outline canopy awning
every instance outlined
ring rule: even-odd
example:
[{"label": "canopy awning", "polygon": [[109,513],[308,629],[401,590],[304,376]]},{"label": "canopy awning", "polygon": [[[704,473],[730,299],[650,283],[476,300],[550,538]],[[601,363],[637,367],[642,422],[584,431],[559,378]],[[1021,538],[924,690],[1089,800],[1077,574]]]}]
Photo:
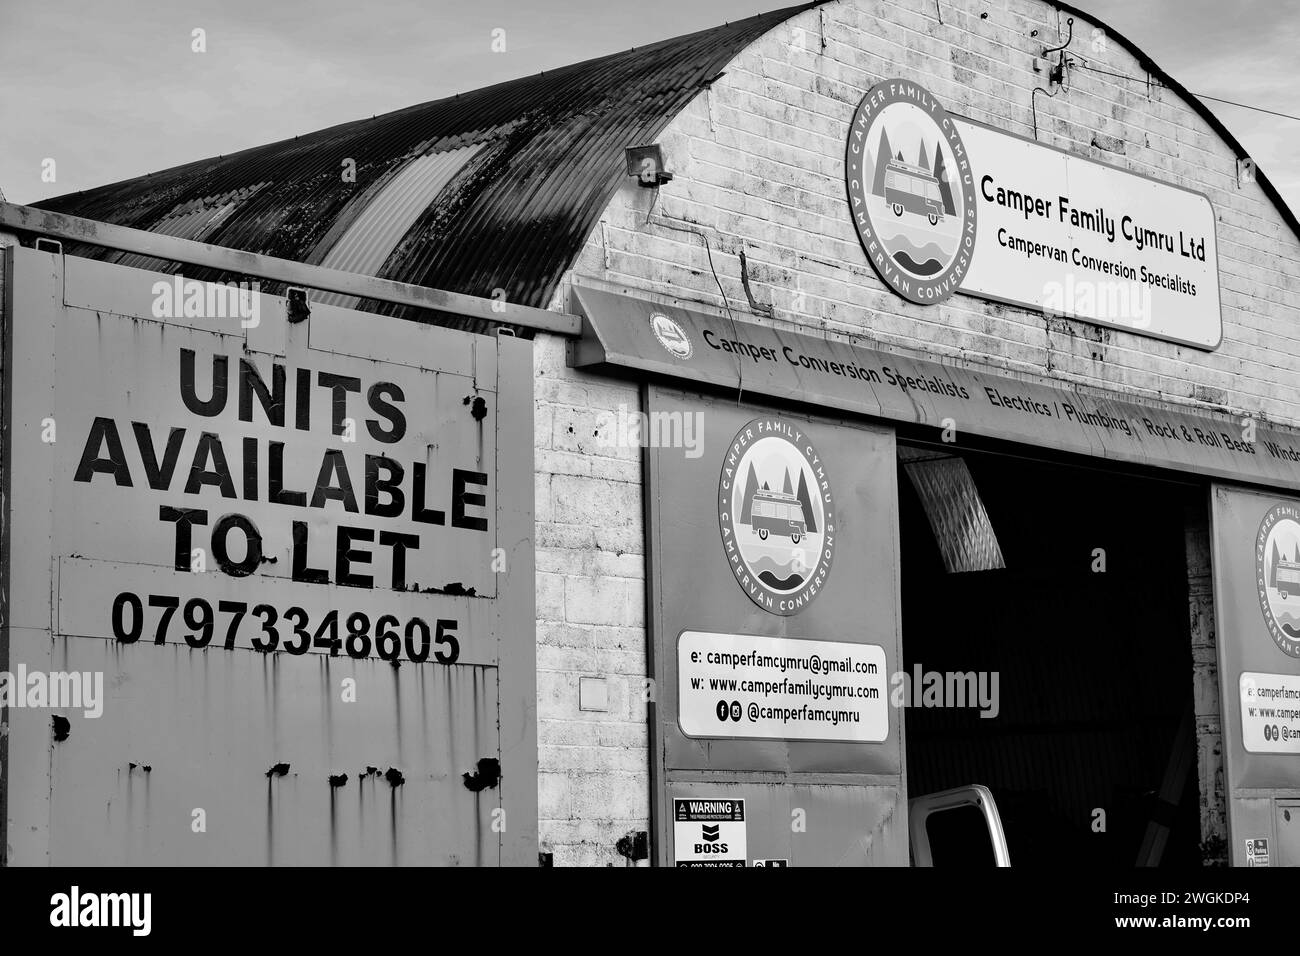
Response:
[{"label": "canopy awning", "polygon": [[958,444],[965,433],[1109,459],[1282,488],[1300,489],[1300,430],[1256,421],[1251,435],[1244,420],[1155,401],[1139,400],[1067,384],[1051,385],[937,361],[925,360],[685,308],[665,305],[580,285],[574,290],[584,320],[582,337],[574,348],[572,365],[582,368],[616,367],[700,382],[730,390],[895,421],[952,429]]}]

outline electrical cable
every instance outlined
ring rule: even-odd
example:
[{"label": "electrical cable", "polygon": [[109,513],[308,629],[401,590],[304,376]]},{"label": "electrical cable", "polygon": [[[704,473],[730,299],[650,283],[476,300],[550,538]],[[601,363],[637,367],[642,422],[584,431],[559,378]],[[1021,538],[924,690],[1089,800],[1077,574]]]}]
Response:
[{"label": "electrical cable", "polygon": [[[1296,121],[1300,121],[1300,116],[1286,113],[1192,91],[1192,95],[1202,99],[1255,111],[1278,117]],[[1089,65],[1084,58],[1080,57],[1081,62],[1077,63],[1081,68],[1115,78],[1135,82],[1144,83],[1148,81],[1143,78],[1116,72]]]},{"label": "electrical cable", "polygon": [[[733,336],[739,339],[739,332],[736,318],[730,307],[729,301],[715,268],[710,244],[706,233],[702,229],[674,225],[664,221],[665,217],[661,213],[661,218],[655,224],[661,227],[698,236],[703,240],[710,268],[721,297],[723,305],[731,323]],[[743,399],[743,360],[737,353],[737,382],[738,386],[737,405]],[[646,224],[650,224],[650,214],[653,210],[658,199],[659,187],[655,186],[655,194],[646,218]]]}]

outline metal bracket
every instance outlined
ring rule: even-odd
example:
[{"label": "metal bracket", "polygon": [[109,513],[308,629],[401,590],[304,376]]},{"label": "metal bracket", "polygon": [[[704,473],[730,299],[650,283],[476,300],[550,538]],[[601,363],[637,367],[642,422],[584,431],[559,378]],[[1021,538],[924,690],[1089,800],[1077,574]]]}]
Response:
[{"label": "metal bracket", "polygon": [[742,286],[752,312],[764,315],[770,318],[774,317],[774,306],[761,304],[756,300],[750,286],[746,255],[743,248],[739,252],[739,259],[741,271],[741,278]]},{"label": "metal bracket", "polygon": [[1255,165],[1253,160],[1249,157],[1242,157],[1237,160],[1237,181],[1238,189],[1255,182]]},{"label": "metal bracket", "polygon": [[[1052,53],[1057,52],[1061,54],[1057,62],[1049,67],[1049,84],[1064,85],[1065,72],[1068,62],[1064,51],[1072,41],[1074,17],[1067,18],[1068,35],[1065,40],[1057,46],[1045,49],[1042,55],[1045,60]],[[1060,39],[1059,26],[1058,28],[1058,39]]]},{"label": "metal bracket", "polygon": [[311,308],[306,287],[291,286],[286,289],[286,301],[287,319],[292,325],[310,318]]}]

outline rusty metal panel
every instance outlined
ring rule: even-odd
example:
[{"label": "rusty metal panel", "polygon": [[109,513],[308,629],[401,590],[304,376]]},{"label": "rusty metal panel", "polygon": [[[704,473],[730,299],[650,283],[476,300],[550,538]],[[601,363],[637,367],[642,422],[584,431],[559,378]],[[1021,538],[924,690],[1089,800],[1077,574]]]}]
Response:
[{"label": "rusty metal panel", "polygon": [[1278,866],[1300,867],[1300,800],[1289,800],[1285,801],[1277,801],[1275,831],[1277,835],[1276,858]]},{"label": "rusty metal panel", "polygon": [[[856,780],[837,783],[810,784],[782,779],[742,775],[729,779],[724,776],[707,783],[682,780],[672,783],[669,806],[673,798],[708,799],[722,793],[745,801],[748,860],[786,860],[790,866],[883,866],[907,864],[907,806],[902,788],[892,783],[872,784]],[[791,825],[800,809],[816,819],[816,825],[797,832]]]},{"label": "rusty metal panel", "polygon": [[[10,538],[11,516],[11,406],[12,366],[13,264],[13,250],[16,244],[9,233],[0,232],[0,671],[8,671],[11,659],[10,644],[10,577],[11,555]],[[11,725],[7,719],[0,726],[0,866],[7,865],[9,856],[7,835],[8,807],[9,732]],[[0,720],[5,717],[0,707]]]},{"label": "rusty metal panel", "polygon": [[[1212,486],[1212,520],[1214,597],[1228,814],[1232,865],[1257,865],[1246,847],[1260,840],[1276,843],[1276,826],[1281,814],[1274,807],[1300,800],[1300,584],[1295,583],[1300,576],[1300,498],[1221,484]],[[1270,865],[1277,865],[1275,851]]]},{"label": "rusty metal panel", "polygon": [[[497,792],[470,793],[460,775],[496,749],[497,668],[485,666],[392,667],[387,662],[312,655],[304,661],[246,652],[193,653],[183,642],[160,648],[120,648],[110,641],[55,637],[53,669],[113,674],[101,718],[78,721],[67,738],[52,748],[50,775],[50,863],[88,865],[495,865],[499,860],[498,834],[491,830]],[[346,679],[356,680],[356,703],[344,704],[333,691]],[[194,810],[204,811],[207,833],[190,832]]]},{"label": "rusty metal panel", "polygon": [[[536,767],[532,526],[531,361],[531,345],[322,307],[320,319],[288,324],[283,300],[261,294],[251,315],[175,317],[154,284],[172,277],[18,248],[8,331],[17,357],[6,427],[23,450],[5,459],[22,491],[13,506],[7,585],[16,596],[4,623],[9,653],[0,670],[85,676],[85,688],[103,682],[93,699],[6,708],[10,729],[4,772],[10,864],[309,864],[492,865],[536,861]],[[365,343],[348,332],[348,319],[365,325]]]},{"label": "rusty metal panel", "polygon": [[[651,750],[657,861],[675,862],[674,798],[746,800],[749,859],[783,858],[805,865],[907,864],[902,712],[890,704],[889,676],[901,668],[895,435],[881,428],[712,398],[652,384],[645,389],[643,435],[650,559],[648,591],[654,685]],[[807,831],[790,829],[795,809],[827,828],[812,839]]]}]

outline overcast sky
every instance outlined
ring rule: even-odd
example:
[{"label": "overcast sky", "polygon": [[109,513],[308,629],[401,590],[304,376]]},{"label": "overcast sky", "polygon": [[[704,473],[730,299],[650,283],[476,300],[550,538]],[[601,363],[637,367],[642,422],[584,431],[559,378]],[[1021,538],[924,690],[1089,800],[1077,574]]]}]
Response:
[{"label": "overcast sky", "polygon": [[[0,188],[8,200],[26,203],[237,150],[710,26],[791,4],[777,0],[330,0],[0,0]],[[1075,0],[1136,43],[1189,90],[1300,116],[1300,5],[1269,0]],[[1300,207],[1300,122],[1210,103],[1298,211]],[[206,30],[207,53],[191,52],[191,30]],[[54,158],[57,182],[41,182],[42,160]],[[504,29],[505,53],[491,52],[492,33]],[[934,0],[913,0],[928,11]]]}]

